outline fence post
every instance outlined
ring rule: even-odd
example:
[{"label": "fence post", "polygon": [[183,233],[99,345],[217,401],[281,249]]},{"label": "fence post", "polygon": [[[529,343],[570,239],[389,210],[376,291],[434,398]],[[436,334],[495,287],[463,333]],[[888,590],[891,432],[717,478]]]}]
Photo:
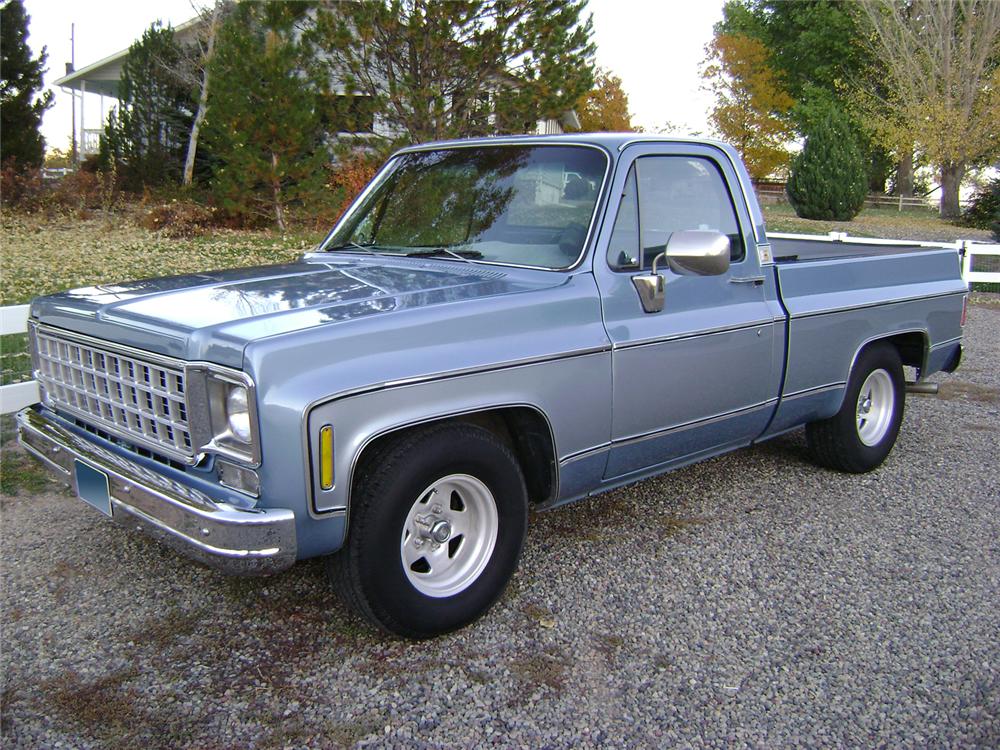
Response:
[{"label": "fence post", "polygon": [[961,266],[963,279],[967,279],[972,269],[972,253],[969,252],[968,244],[968,240],[959,240],[960,247],[959,250],[961,257]]}]

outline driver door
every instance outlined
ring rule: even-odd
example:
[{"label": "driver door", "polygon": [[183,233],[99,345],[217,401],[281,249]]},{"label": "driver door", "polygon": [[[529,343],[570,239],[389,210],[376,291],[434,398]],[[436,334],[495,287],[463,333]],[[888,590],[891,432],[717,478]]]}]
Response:
[{"label": "driver door", "polygon": [[[667,468],[751,442],[766,426],[776,406],[783,351],[775,333],[776,309],[773,279],[764,276],[758,263],[754,235],[745,205],[733,200],[733,187],[740,185],[731,164],[717,148],[699,144],[642,144],[629,147],[616,175],[614,188],[621,196],[618,213],[605,226],[594,269],[602,294],[606,329],[613,345],[613,412],[611,446],[605,479],[610,480]],[[714,230],[730,237],[730,268],[719,276],[691,276],[675,274],[661,260],[657,270],[665,276],[665,304],[661,312],[645,313],[630,277],[647,270],[674,232],[691,229]]]}]

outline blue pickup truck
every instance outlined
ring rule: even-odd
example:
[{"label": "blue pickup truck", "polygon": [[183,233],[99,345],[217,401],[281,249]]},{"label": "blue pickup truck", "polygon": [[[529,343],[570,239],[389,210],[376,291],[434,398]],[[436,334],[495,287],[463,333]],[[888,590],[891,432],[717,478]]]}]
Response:
[{"label": "blue pickup truck", "polygon": [[884,462],[900,430],[906,391],[930,374],[959,365],[967,290],[954,248],[769,238],[747,174],[735,150],[715,141],[603,135],[499,138],[422,145],[395,153],[321,244],[294,263],[80,288],[34,300],[28,330],[42,402],[18,414],[20,442],[72,486],[81,498],[120,523],[142,528],[200,561],[236,574],[276,572],[305,557],[328,556],[331,581],[351,605],[378,626],[409,638],[428,637],[461,627],[484,613],[499,596],[518,564],[530,508],[550,508],[804,427],[816,463],[845,472],[868,472]]}]

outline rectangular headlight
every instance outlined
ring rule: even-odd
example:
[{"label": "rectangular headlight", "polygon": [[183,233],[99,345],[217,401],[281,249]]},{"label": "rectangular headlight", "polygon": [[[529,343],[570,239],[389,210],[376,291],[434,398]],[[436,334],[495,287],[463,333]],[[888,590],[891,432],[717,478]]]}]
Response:
[{"label": "rectangular headlight", "polygon": [[249,377],[240,372],[200,366],[188,370],[189,390],[188,396],[191,406],[192,436],[196,443],[196,450],[225,456],[247,464],[256,465],[260,464],[260,452],[254,387]]}]

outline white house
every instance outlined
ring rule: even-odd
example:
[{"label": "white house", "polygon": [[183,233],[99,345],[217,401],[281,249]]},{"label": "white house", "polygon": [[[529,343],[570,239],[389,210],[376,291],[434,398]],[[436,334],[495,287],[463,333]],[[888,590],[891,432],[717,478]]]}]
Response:
[{"label": "white house", "polygon": [[[70,72],[53,83],[77,95],[79,103],[78,121],[80,134],[78,152],[80,159],[98,152],[100,137],[103,133],[107,112],[117,102],[118,86],[123,66],[128,54],[127,48],[105,58]],[[342,92],[341,96],[356,100],[349,110],[357,112],[353,130],[341,131],[339,135],[391,135],[390,131],[378,114],[365,107],[362,100],[368,97]],[[558,118],[541,119],[536,122],[535,134],[558,134],[567,130],[580,130],[580,122],[575,112],[570,110]],[[182,45],[195,43],[203,21],[202,17],[195,17],[173,29],[176,40]]]}]

